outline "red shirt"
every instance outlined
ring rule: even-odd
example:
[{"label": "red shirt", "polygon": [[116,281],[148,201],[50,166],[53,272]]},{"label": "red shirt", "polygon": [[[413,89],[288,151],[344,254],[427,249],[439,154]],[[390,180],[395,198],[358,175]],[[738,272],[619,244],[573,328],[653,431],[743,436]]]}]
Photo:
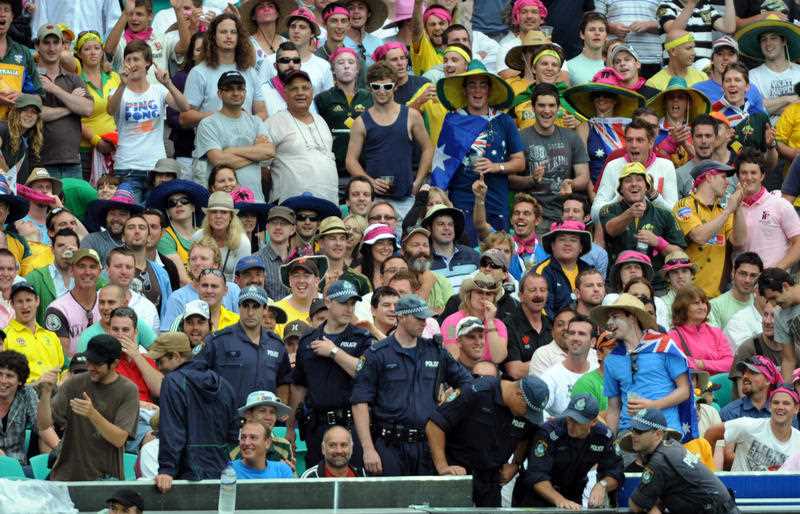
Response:
[{"label": "red shirt", "polygon": [[[357,477],[357,476],[351,467],[348,466],[346,476],[347,478]],[[333,478],[336,476],[332,475],[326,466],[324,473],[324,477],[329,478]]]},{"label": "red shirt", "polygon": [[[136,386],[139,392],[139,397],[140,401],[153,402],[149,389],[141,373],[135,363],[127,355],[123,354],[119,360],[119,363],[116,369],[117,373],[132,381]],[[146,356],[143,356],[154,369],[157,369],[154,361],[150,358]]]}]

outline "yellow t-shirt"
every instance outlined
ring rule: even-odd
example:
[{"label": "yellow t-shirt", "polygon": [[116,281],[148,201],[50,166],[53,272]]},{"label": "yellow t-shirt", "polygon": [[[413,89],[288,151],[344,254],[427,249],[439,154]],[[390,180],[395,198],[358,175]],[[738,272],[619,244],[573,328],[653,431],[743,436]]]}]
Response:
[{"label": "yellow t-shirt", "polygon": [[38,242],[32,241],[28,241],[28,245],[30,250],[30,255],[24,258],[20,265],[19,275],[23,277],[35,269],[42,268],[54,263],[54,257],[51,246]]},{"label": "yellow t-shirt", "polygon": [[793,103],[785,108],[778,120],[775,127],[775,136],[777,141],[786,145],[794,149],[800,148],[800,103]]},{"label": "yellow t-shirt", "polygon": [[572,289],[574,291],[576,287],[576,281],[579,271],[577,264],[569,269],[562,266],[562,270],[569,281]]},{"label": "yellow t-shirt", "polygon": [[[430,138],[434,146],[436,146],[439,138],[445,117],[448,112],[444,105],[439,102],[438,97],[426,102],[422,105],[420,110],[425,118]],[[406,105],[411,105],[427,88],[432,86],[429,84],[424,84],[412,97]]]},{"label": "yellow t-shirt", "polygon": [[38,380],[44,373],[55,368],[59,369],[63,368],[65,360],[61,341],[55,333],[36,324],[35,332],[32,332],[26,327],[13,318],[5,329],[6,336],[4,344],[6,350],[14,350],[26,356],[30,370],[28,383]]},{"label": "yellow t-shirt", "polygon": [[285,310],[287,317],[287,323],[283,324],[276,324],[275,331],[282,339],[285,326],[295,320],[300,320],[306,323],[310,323],[310,316],[308,311],[302,311],[293,307],[289,301],[290,296],[287,297],[275,303],[275,306]]},{"label": "yellow t-shirt", "polygon": [[214,327],[214,331],[222,330],[227,327],[238,323],[240,318],[239,314],[227,310],[224,306],[220,306],[220,314],[218,324],[218,326]]},{"label": "yellow t-shirt", "polygon": [[412,67],[414,74],[420,76],[430,69],[438,65],[443,64],[443,56],[434,47],[427,34],[423,30],[423,34],[418,42],[412,44],[412,50],[411,54],[412,62]]},{"label": "yellow t-shirt", "polygon": [[690,259],[697,267],[698,271],[694,277],[693,283],[704,291],[709,298],[717,297],[720,293],[719,288],[724,268],[726,255],[726,244],[733,230],[734,216],[729,216],[719,233],[712,235],[709,241],[701,245],[691,241],[688,235],[691,231],[701,225],[709,222],[722,213],[723,209],[717,204],[711,207],[705,205],[701,202],[691,193],[688,197],[682,198],[674,205],[673,210],[678,225],[685,236],[688,244],[686,252]]},{"label": "yellow t-shirt", "polygon": [[[121,84],[120,76],[114,71],[101,74],[102,88],[99,90],[91,83],[85,75],[80,75],[86,84],[86,89],[95,103],[91,115],[87,117],[83,117],[81,121],[92,133],[98,136],[115,131],[116,127],[114,117],[108,114],[106,110],[109,99]],[[87,149],[92,146],[88,140],[82,139],[81,144],[81,148]]]},{"label": "yellow t-shirt", "polygon": [[[661,91],[665,90],[673,76],[670,74],[669,69],[665,67],[646,81],[645,85],[655,88]],[[690,66],[684,79],[689,87],[696,83],[708,80],[708,76],[703,72]]]}]

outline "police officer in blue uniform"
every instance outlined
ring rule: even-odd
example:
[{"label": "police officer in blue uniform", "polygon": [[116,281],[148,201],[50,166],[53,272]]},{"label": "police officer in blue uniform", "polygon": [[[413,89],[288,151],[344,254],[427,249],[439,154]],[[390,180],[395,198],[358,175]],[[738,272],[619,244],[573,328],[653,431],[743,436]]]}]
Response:
[{"label": "police officer in blue uniform", "polygon": [[229,381],[237,395],[236,405],[243,405],[249,393],[258,390],[264,390],[276,393],[284,403],[288,403],[291,367],[287,353],[279,337],[274,332],[262,327],[264,312],[267,308],[268,298],[266,291],[259,286],[247,286],[241,290],[239,298],[240,322],[208,335],[201,353],[195,358],[206,363],[208,367]]},{"label": "police officer in blue uniform", "polygon": [[[527,448],[526,427],[530,427],[529,433],[543,423],[543,410],[549,398],[548,386],[539,377],[529,376],[515,382],[492,377],[478,377],[472,383],[454,391],[433,413],[425,428],[435,468],[439,475],[473,475],[473,503],[479,507],[501,507],[501,487],[516,475],[518,468],[517,462],[523,461]],[[457,334],[462,335],[472,327],[483,324],[476,318],[466,317],[457,328]],[[512,454],[516,456],[512,463],[507,463]]]},{"label": "police officer in blue uniform", "polygon": [[687,451],[679,442],[680,434],[668,428],[666,419],[659,409],[641,409],[631,420],[631,432],[620,442],[624,449],[629,444],[631,449],[639,454],[644,466],[640,483],[629,499],[629,508],[634,512],[663,512],[667,510],[671,514],[738,514],[739,510],[725,485],[701,462],[697,456]]},{"label": "police officer in blue uniform", "polygon": [[613,434],[607,426],[597,420],[599,408],[596,398],[588,394],[578,394],[572,398],[562,417],[547,422],[536,431],[532,441],[527,463],[527,467],[515,484],[512,503],[514,507],[554,507],[575,510],[581,510],[583,492],[587,483],[587,473],[597,464],[597,482],[590,492],[589,507],[601,507],[605,505],[607,493],[617,490],[624,481],[624,469],[621,453],[614,443]]},{"label": "police officer in blue uniform", "polygon": [[[325,295],[325,304],[329,314],[328,320],[315,329],[305,334],[300,340],[296,357],[291,388],[292,413],[296,411],[298,405],[304,401],[305,405],[302,431],[308,448],[306,458],[308,462],[319,462],[322,458],[322,442],[324,433],[332,426],[339,425],[352,431],[353,426],[350,402],[353,386],[353,378],[360,358],[376,341],[367,330],[351,325],[355,303],[361,299],[353,284],[346,280],[337,280],[329,286]],[[354,451],[350,462],[361,467],[361,447],[354,442]],[[288,434],[295,433],[291,429]]]},{"label": "police officer in blue uniform", "polygon": [[351,399],[353,415],[358,437],[361,441],[365,468],[371,475],[400,476],[429,475],[435,474],[425,434],[425,425],[437,405],[441,388],[445,384],[457,389],[472,381],[472,376],[442,346],[433,340],[421,337],[427,318],[434,316],[423,299],[411,294],[399,298],[395,311],[399,324],[394,333],[371,348],[363,355],[356,378]]}]

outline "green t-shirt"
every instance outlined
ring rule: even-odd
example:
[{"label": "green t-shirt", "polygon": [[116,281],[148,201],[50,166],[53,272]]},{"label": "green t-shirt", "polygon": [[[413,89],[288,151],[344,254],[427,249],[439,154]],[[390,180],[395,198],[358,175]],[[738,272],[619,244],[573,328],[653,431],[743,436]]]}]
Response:
[{"label": "green t-shirt", "polygon": [[88,204],[97,199],[97,192],[90,183],[84,180],[75,178],[63,178],[62,181],[64,202],[64,206],[72,212],[79,220],[84,220],[87,210]]},{"label": "green t-shirt", "polygon": [[437,280],[433,286],[429,295],[427,303],[433,310],[440,311],[444,309],[449,299],[454,293],[452,286],[447,278],[435,272]]},{"label": "green t-shirt", "polygon": [[[170,235],[165,233],[159,241],[157,245],[157,251],[163,255],[173,255],[177,253],[177,246],[175,240]],[[184,237],[176,231],[175,233],[184,248],[190,248],[192,244],[192,240]]]},{"label": "green t-shirt", "polygon": [[[107,334],[98,321],[87,328],[81,335],[77,343],[76,352],[85,352],[87,348],[89,340],[96,335]],[[149,348],[155,340],[156,336],[152,328],[146,324],[142,320],[138,320],[137,325],[137,344],[145,348]]]},{"label": "green t-shirt", "polygon": [[574,385],[571,392],[571,398],[578,394],[585,393],[590,395],[597,399],[599,405],[600,411],[605,411],[608,407],[608,399],[603,392],[603,388],[604,378],[597,369],[585,374],[578,379]]},{"label": "green t-shirt", "polygon": [[753,298],[752,294],[747,301],[741,302],[735,299],[730,290],[716,297],[709,302],[711,311],[709,315],[709,324],[713,325],[720,328],[724,328],[733,316],[740,310],[753,304]]}]

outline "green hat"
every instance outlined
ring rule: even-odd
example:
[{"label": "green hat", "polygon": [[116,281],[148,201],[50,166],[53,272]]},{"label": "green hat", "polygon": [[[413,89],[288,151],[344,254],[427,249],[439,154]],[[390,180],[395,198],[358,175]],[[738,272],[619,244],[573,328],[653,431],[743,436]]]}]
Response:
[{"label": "green hat", "polygon": [[453,110],[464,108],[467,104],[464,87],[465,81],[471,77],[488,77],[491,84],[489,99],[489,105],[496,108],[504,110],[510,107],[514,98],[514,94],[512,88],[501,78],[485,70],[477,69],[472,69],[463,73],[441,79],[437,82],[437,92],[440,102],[449,110]]},{"label": "green hat", "polygon": [[688,113],[689,119],[684,121],[690,122],[700,115],[709,113],[711,109],[711,102],[705,94],[696,89],[689,88],[684,78],[675,76],[670,79],[666,88],[651,98],[647,102],[647,107],[651,108],[661,119],[666,118],[666,111],[665,100],[667,93],[674,92],[682,92],[688,95],[690,99],[690,104],[688,107]]},{"label": "green hat", "polygon": [[748,25],[736,32],[735,37],[739,44],[740,53],[748,57],[759,60],[765,60],[760,47],[760,40],[761,36],[767,33],[775,33],[781,36],[785,39],[788,52],[788,59],[795,62],[800,56],[800,28],[791,23],[781,21],[771,15],[768,18]]},{"label": "green hat", "polygon": [[600,93],[615,97],[617,101],[614,111],[614,117],[631,118],[635,110],[645,105],[645,99],[639,94],[633,91],[620,87],[609,84],[599,83],[585,83],[567,89],[562,93],[562,97],[575,109],[575,111],[587,119],[595,117],[596,112],[594,104],[593,96]]}]

